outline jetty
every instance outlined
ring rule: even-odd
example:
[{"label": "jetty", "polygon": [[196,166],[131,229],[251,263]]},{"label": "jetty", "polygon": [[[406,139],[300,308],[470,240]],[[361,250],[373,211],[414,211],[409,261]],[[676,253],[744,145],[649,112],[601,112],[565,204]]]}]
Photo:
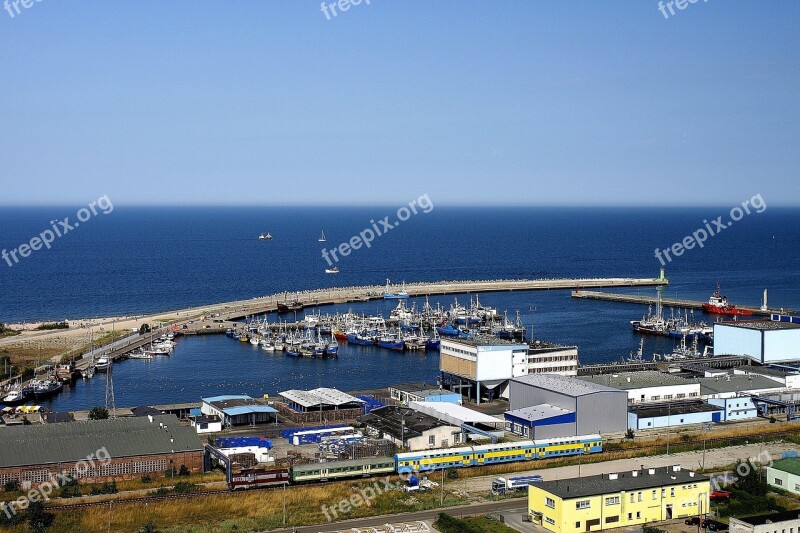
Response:
[{"label": "jetty", "polygon": [[[571,292],[572,298],[599,300],[605,301],[646,305],[656,305],[658,298],[655,296],[650,296],[612,293],[600,291],[589,291],[580,289],[576,289]],[[661,297],[661,305],[665,307],[671,307],[691,309],[702,309],[704,301],[689,300],[665,297]],[[742,310],[750,311],[754,316],[769,316],[772,314],[788,314],[790,311],[786,309],[777,309],[740,305],[736,304],[736,308]]]}]

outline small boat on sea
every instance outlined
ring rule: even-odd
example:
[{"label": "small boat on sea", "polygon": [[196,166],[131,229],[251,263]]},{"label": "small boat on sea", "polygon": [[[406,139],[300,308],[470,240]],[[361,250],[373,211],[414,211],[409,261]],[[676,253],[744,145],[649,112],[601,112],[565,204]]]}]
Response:
[{"label": "small boat on sea", "polygon": [[268,232],[265,234],[263,233],[259,235],[259,240],[271,240],[273,239],[272,235]]},{"label": "small boat on sea", "polygon": [[398,334],[392,333],[387,332],[380,336],[377,341],[377,345],[382,348],[388,349],[396,351],[403,351],[405,347],[405,344]]},{"label": "small boat on sea", "polygon": [[143,350],[139,350],[141,351],[136,351],[129,354],[127,358],[133,359],[135,359],[150,360],[154,357]]},{"label": "small boat on sea", "polygon": [[6,405],[18,405],[25,402],[29,397],[32,391],[31,387],[22,387],[21,383],[19,383],[11,389],[2,399],[2,403]]},{"label": "small boat on sea", "polygon": [[38,400],[52,396],[59,393],[63,390],[63,383],[54,378],[50,378],[45,380],[34,381],[33,389],[33,393],[37,401]]},{"label": "small boat on sea", "polygon": [[335,267],[329,269],[325,269],[325,273],[330,274],[338,274],[340,271],[338,267],[339,266],[333,266]]},{"label": "small boat on sea", "polygon": [[110,359],[104,356],[98,359],[95,364],[94,367],[97,372],[107,372],[113,364]]},{"label": "small boat on sea", "polygon": [[323,230],[320,237],[318,240],[318,242],[326,242],[326,238]]}]

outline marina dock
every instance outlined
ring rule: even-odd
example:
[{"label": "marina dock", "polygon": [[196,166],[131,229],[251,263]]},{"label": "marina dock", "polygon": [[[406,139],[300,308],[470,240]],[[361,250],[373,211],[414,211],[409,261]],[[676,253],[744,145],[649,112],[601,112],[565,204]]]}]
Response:
[{"label": "marina dock", "polygon": [[[646,305],[656,305],[658,297],[652,296],[634,295],[613,293],[598,291],[579,290],[572,291],[572,297],[577,298]],[[661,303],[663,307],[670,307],[692,309],[702,309],[703,304],[707,302],[673,298],[661,297]],[[765,310],[759,307],[740,305],[736,305],[737,309],[749,311],[755,316],[769,316],[772,314],[785,314],[791,312],[786,309],[773,309],[769,308]]]}]

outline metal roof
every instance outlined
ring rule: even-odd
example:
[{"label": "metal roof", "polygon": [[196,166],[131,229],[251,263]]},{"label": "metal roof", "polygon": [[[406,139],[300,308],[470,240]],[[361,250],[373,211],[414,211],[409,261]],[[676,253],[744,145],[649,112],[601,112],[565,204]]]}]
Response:
[{"label": "metal roof", "polygon": [[245,406],[241,406],[221,409],[225,414],[229,416],[234,416],[255,413],[266,413],[270,414],[279,412],[277,410],[269,406],[263,405],[249,405]]},{"label": "metal roof", "polygon": [[152,423],[148,417],[130,417],[102,420],[91,420],[62,424],[29,425],[0,431],[0,468],[73,462],[83,460],[104,448],[112,458],[161,454],[186,451],[201,451],[203,447],[194,429],[180,424],[175,415],[158,415],[152,417]]},{"label": "metal roof", "polygon": [[587,376],[581,376],[580,379],[585,381],[625,390],[662,386],[692,385],[692,382],[684,378],[653,370],[644,371],[624,372],[609,374],[599,374]]},{"label": "metal roof", "polygon": [[371,410],[369,414],[363,415],[360,419],[363,423],[397,439],[407,439],[421,436],[427,431],[437,428],[451,425],[427,414],[409,408],[396,406],[387,406]]},{"label": "metal roof", "polygon": [[571,376],[565,376],[554,374],[530,374],[514,378],[511,381],[533,386],[571,396],[576,397],[602,392],[622,392],[621,390],[611,387],[587,381]]},{"label": "metal roof", "polygon": [[223,395],[219,396],[205,398],[201,399],[205,402],[210,404],[216,402],[223,402],[233,400],[253,399],[247,395]]},{"label": "metal roof", "polygon": [[362,400],[333,388],[318,388],[306,391],[300,390],[290,390],[278,393],[279,395],[288,400],[304,407],[309,407],[319,405],[329,405],[338,406],[350,403],[366,403]]},{"label": "metal roof", "polygon": [[[547,481],[538,483],[534,486],[564,499],[584,498],[597,495],[617,493],[622,491],[641,490],[692,483],[707,482],[709,478],[683,469],[675,470],[676,467],[664,467],[660,468],[620,472],[613,480],[614,474],[606,474],[559,480]],[[650,474],[651,469],[654,473]]]},{"label": "metal roof", "polygon": [[645,418],[682,415],[696,413],[719,411],[725,411],[722,407],[712,405],[699,401],[674,402],[633,405],[629,407],[629,413],[636,415],[639,418]]},{"label": "metal roof", "polygon": [[572,411],[549,404],[541,404],[514,410],[508,411],[505,414],[525,420],[533,422],[534,421],[543,420],[567,414],[574,413]]},{"label": "metal roof", "polygon": [[465,407],[461,405],[444,402],[423,402],[411,401],[408,406],[415,410],[426,414],[453,425],[459,426],[463,424],[494,424],[503,423],[504,421],[494,417]]},{"label": "metal roof", "polygon": [[747,517],[743,517],[731,518],[753,526],[769,524],[776,524],[788,521],[800,520],[800,510],[791,510],[793,511],[777,512]]},{"label": "metal roof", "polygon": [[726,393],[753,390],[775,389],[777,390],[786,388],[784,385],[771,378],[757,374],[751,374],[747,375],[741,374],[730,374],[724,377],[719,377],[699,378],[698,381],[701,386],[701,394],[706,395],[717,393]]},{"label": "metal roof", "polygon": [[785,458],[774,462],[771,467],[772,468],[792,474],[796,475],[800,475],[800,458]]},{"label": "metal roof", "polygon": [[783,322],[768,320],[746,320],[738,321],[733,321],[719,322],[714,325],[729,326],[762,331],[777,330],[788,330],[800,328],[800,324],[788,322]]}]

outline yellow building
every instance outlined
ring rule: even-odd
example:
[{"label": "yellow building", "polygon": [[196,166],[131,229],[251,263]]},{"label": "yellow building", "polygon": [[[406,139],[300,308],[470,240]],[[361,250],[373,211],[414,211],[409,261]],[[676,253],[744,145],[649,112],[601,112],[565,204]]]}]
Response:
[{"label": "yellow building", "polygon": [[677,466],[673,466],[543,482],[529,486],[528,508],[534,522],[555,533],[573,533],[603,530],[704,514],[709,510],[710,483],[708,478]]}]

